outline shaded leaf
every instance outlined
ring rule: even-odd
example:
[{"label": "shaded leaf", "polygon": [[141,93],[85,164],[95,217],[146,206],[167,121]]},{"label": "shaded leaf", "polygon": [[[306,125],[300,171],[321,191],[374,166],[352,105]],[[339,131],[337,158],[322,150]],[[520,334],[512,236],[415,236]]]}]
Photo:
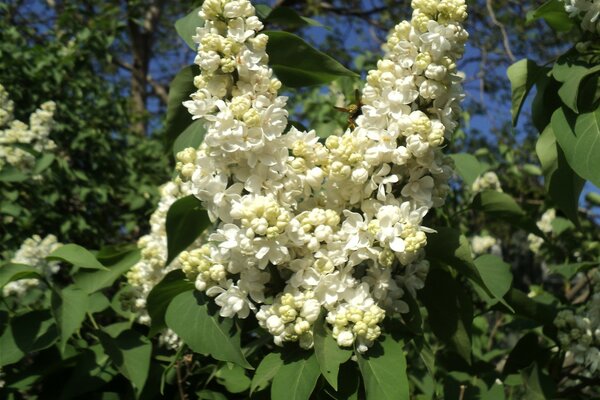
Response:
[{"label": "shaded leaf", "polygon": [[409,393],[409,384],[406,370],[407,366],[403,348],[403,342],[394,340],[390,335],[382,335],[378,341],[365,354],[357,354],[358,364],[363,378],[367,400],[407,400],[410,398]]},{"label": "shaded leaf", "polygon": [[269,384],[269,383],[277,373],[283,364],[283,361],[279,353],[269,353],[263,358],[261,362],[257,368],[255,373],[252,379],[251,386],[251,393],[265,389]]},{"label": "shaded leaf", "polygon": [[551,125],[548,125],[537,140],[536,147],[536,152],[541,163],[544,179],[545,187],[548,193],[559,209],[563,211],[574,223],[578,224],[578,214],[579,198],[584,185],[585,181],[576,174],[567,163],[563,152],[558,145]]},{"label": "shaded leaf", "polygon": [[107,268],[99,262],[93,254],[81,246],[74,244],[67,244],[58,248],[48,255],[47,259],[52,260],[58,260],[63,261],[78,267],[88,269],[107,270]]},{"label": "shaded leaf", "polygon": [[139,333],[133,330],[125,330],[114,339],[102,331],[97,332],[100,342],[114,364],[123,375],[130,380],[134,389],[139,393],[144,387],[149,372],[152,349],[152,345],[148,339]]},{"label": "shaded leaf", "polygon": [[175,332],[193,351],[203,354],[209,354],[217,360],[232,362],[245,368],[252,368],[242,353],[240,345],[240,333],[236,330],[232,318],[221,318],[210,312],[205,299],[200,293],[193,291],[187,291],[176,296],[168,306],[165,316],[166,325]]},{"label": "shaded leaf", "polygon": [[204,121],[195,121],[191,124],[178,136],[173,145],[173,154],[176,159],[178,151],[179,152],[189,147],[197,149],[203,141],[206,131],[204,124]]},{"label": "shaded leaf", "polygon": [[89,303],[89,298],[87,292],[75,286],[71,285],[59,291],[53,291],[52,296],[52,308],[57,325],[60,337],[59,348],[63,353],[68,340],[80,327],[85,318]]},{"label": "shaded leaf", "polygon": [[553,113],[552,118],[552,127],[557,140],[561,148],[564,152],[567,162],[576,173],[583,178],[588,180],[598,187],[600,187],[600,149],[600,108],[592,112],[582,114],[576,116],[564,108],[560,108]]},{"label": "shaded leaf", "polygon": [[166,265],[170,264],[172,260],[194,242],[205,229],[211,224],[207,213],[203,208],[200,201],[195,196],[191,195],[179,199],[172,204],[167,213],[166,222],[167,242],[168,256],[166,261]]},{"label": "shaded leaf", "polygon": [[110,286],[134,265],[140,260],[140,251],[136,249],[127,254],[127,255],[114,264],[110,265],[107,271],[99,271],[91,272],[83,271],[79,272],[73,277],[76,286],[82,288],[88,293],[92,293]]},{"label": "shaded leaf", "polygon": [[27,265],[21,264],[11,263],[0,266],[0,288],[4,287],[4,286],[10,282],[15,281],[22,279],[43,279],[43,277],[39,274],[37,270]]},{"label": "shaded leaf", "polygon": [[341,348],[333,337],[331,332],[328,332],[325,325],[324,312],[315,323],[314,328],[314,348],[318,363],[322,374],[330,385],[337,391],[338,389],[338,374],[340,365],[346,362],[352,355],[352,351]]},{"label": "shaded leaf", "polygon": [[442,342],[446,344],[466,361],[470,364],[471,358],[471,331],[473,315],[473,310],[470,296],[460,284],[447,272],[441,269],[431,269],[427,277],[424,288],[419,291],[419,296],[427,310],[429,324],[433,332]]},{"label": "shaded leaf", "polygon": [[507,70],[508,77],[511,83],[512,93],[512,106],[511,110],[512,116],[513,126],[516,126],[518,122],[518,118],[525,100],[527,96],[540,77],[547,73],[549,69],[547,68],[538,66],[534,61],[527,59],[523,59],[511,65]]},{"label": "shaded leaf", "polygon": [[[513,278],[510,265],[506,263],[500,258],[490,254],[480,256],[473,261],[486,286],[494,296],[495,300],[504,302],[503,297],[511,287]],[[504,303],[509,307],[508,304]]]},{"label": "shaded leaf", "polygon": [[149,336],[153,336],[165,328],[166,328],[165,315],[168,306],[173,298],[179,294],[194,289],[194,284],[186,280],[185,274],[179,269],[168,273],[148,294],[146,303],[148,312],[151,319],[151,327]]},{"label": "shaded leaf", "polygon": [[274,400],[308,400],[313,392],[320,374],[318,362],[314,353],[303,352],[286,360],[274,377],[271,389],[271,398]]},{"label": "shaded leaf", "polygon": [[571,30],[575,26],[575,22],[573,20],[565,10],[563,2],[559,0],[549,0],[535,10],[527,13],[526,22],[530,23],[538,19],[543,18],[551,27],[557,31],[562,31],[566,32]]},{"label": "shaded leaf", "polygon": [[175,23],[175,28],[178,34],[186,43],[192,50],[196,50],[197,45],[191,38],[196,35],[196,28],[204,26],[204,20],[199,16],[199,12],[203,7],[198,7],[185,16],[179,19]]},{"label": "shaded leaf", "polygon": [[193,81],[195,76],[200,75],[200,68],[196,65],[191,65],[180,70],[170,83],[167,106],[167,112],[165,122],[165,130],[168,149],[175,140],[192,122],[192,117],[182,103],[190,99],[190,95],[196,91]]},{"label": "shaded leaf", "polygon": [[358,77],[357,74],[349,70],[328,55],[317,50],[296,35],[290,33],[278,31],[264,31],[269,37],[267,48],[269,56],[269,64],[277,76],[283,84],[289,87],[300,87],[328,83],[342,76]]}]

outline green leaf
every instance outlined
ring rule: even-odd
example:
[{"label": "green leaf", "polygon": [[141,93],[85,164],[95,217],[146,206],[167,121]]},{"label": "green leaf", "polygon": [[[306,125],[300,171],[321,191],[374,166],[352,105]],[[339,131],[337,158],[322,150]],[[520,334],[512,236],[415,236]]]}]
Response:
[{"label": "green leaf", "polygon": [[81,349],[75,360],[77,366],[69,377],[66,377],[60,399],[69,399],[76,398],[86,393],[93,393],[112,380],[119,373],[108,364],[109,357],[100,345],[98,344],[85,348]]},{"label": "green leaf", "polygon": [[207,227],[211,225],[207,212],[203,209],[200,201],[195,196],[191,195],[179,199],[172,204],[167,213],[166,222],[167,241],[168,255],[166,265],[169,265],[173,259],[192,244]]},{"label": "green leaf", "polygon": [[574,21],[570,18],[569,14],[565,11],[564,4],[561,0],[549,0],[535,10],[527,13],[526,22],[528,24],[538,19],[543,18],[551,27],[557,31],[564,32],[570,31],[575,25]]},{"label": "green leaf", "polygon": [[526,294],[519,290],[512,287],[505,296],[506,301],[515,311],[517,315],[531,320],[543,325],[552,325],[558,311],[553,306],[539,302],[533,298],[529,298]]},{"label": "green leaf", "polygon": [[564,232],[570,229],[575,228],[575,226],[572,222],[567,219],[560,217],[556,217],[551,223],[552,230],[554,234],[554,235],[558,237],[560,235]]},{"label": "green leaf", "polygon": [[485,172],[487,168],[484,164],[480,163],[476,157],[470,154],[464,153],[459,153],[457,154],[451,154],[450,156],[453,160],[455,164],[458,173],[465,183],[469,186],[471,186],[479,176]]},{"label": "green leaf", "polygon": [[284,363],[274,377],[271,389],[271,398],[274,400],[308,400],[313,392],[320,374],[318,362],[314,353],[303,352],[299,353],[283,361]]},{"label": "green leaf", "polygon": [[18,362],[26,353],[17,346],[13,333],[12,329],[8,326],[0,336],[0,367]]},{"label": "green leaf", "polygon": [[200,400],[227,400],[227,397],[221,393],[209,390],[204,389],[197,392],[198,398]]},{"label": "green leaf", "polygon": [[173,145],[173,154],[175,158],[179,152],[187,148],[192,147],[196,149],[200,146],[203,141],[206,131],[204,124],[204,121],[200,120],[201,121],[195,121],[191,124],[178,136]]},{"label": "green leaf", "polygon": [[511,110],[512,116],[513,126],[517,125],[519,115],[525,100],[531,89],[535,85],[539,78],[544,76],[548,72],[548,68],[538,66],[535,62],[528,59],[523,59],[511,65],[507,70],[508,77],[511,83],[512,93],[512,106]]},{"label": "green leaf", "polygon": [[600,108],[592,112],[580,114],[576,116],[566,109],[562,108],[555,111],[552,116],[552,127],[559,145],[564,152],[567,162],[576,173],[583,178],[588,180],[598,187],[600,187],[600,149]]},{"label": "green leaf", "polygon": [[184,272],[178,269],[168,273],[150,292],[147,297],[147,307],[148,313],[151,319],[151,328],[148,336],[153,336],[157,333],[166,328],[165,315],[167,309],[172,299],[179,294],[194,289],[193,283],[187,281]]},{"label": "green leaf", "polygon": [[558,92],[559,95],[563,103],[572,110],[577,113],[581,111],[579,106],[582,105],[584,109],[587,105],[582,103],[580,97],[580,89],[585,81],[593,75],[598,73],[600,70],[600,65],[590,69],[580,66],[573,66],[567,70],[566,78]]},{"label": "green leaf", "polygon": [[485,284],[473,262],[470,245],[466,237],[457,230],[450,228],[443,227],[436,229],[436,233],[427,235],[426,258],[434,263],[441,265],[448,265],[481,287],[490,296],[494,296],[485,285]]},{"label": "green leaf", "polygon": [[433,333],[466,361],[471,363],[471,331],[473,315],[473,309],[470,294],[447,272],[441,269],[431,269],[428,274],[424,288],[419,291],[419,296],[428,311],[428,320]]},{"label": "green leaf", "polygon": [[262,4],[258,4],[254,6],[256,11],[256,15],[263,21],[267,20],[266,19],[272,11],[272,8],[266,5]]},{"label": "green leaf", "polygon": [[503,368],[502,372],[504,376],[514,373],[516,373],[532,364],[538,358],[541,349],[538,336],[535,332],[529,332],[519,339],[517,343],[513,348],[510,353]]},{"label": "green leaf", "polygon": [[75,244],[66,244],[56,249],[49,255],[46,258],[50,260],[58,260],[86,269],[107,270],[107,268],[98,261],[94,255],[84,248]]},{"label": "green leaf", "polygon": [[506,193],[491,190],[487,190],[477,194],[474,198],[472,204],[472,209],[483,212],[491,217],[511,223],[527,231],[542,237],[545,236],[539,229],[533,219],[529,217],[521,207],[517,203],[512,196]]},{"label": "green leaf", "polygon": [[521,372],[525,385],[527,391],[526,398],[532,400],[547,400],[555,398],[556,386],[552,378],[543,372],[537,363],[535,363]]},{"label": "green leaf", "polygon": [[[36,310],[15,317],[11,320],[10,325],[4,332],[3,337],[0,341],[3,345],[0,349],[2,364],[6,360],[14,359],[19,352],[26,354],[45,349],[53,345],[58,340],[57,328],[53,318],[49,310]],[[19,350],[11,348],[13,342]],[[9,345],[5,350],[4,343]],[[11,362],[19,361],[17,360]]]},{"label": "green leaf", "polygon": [[25,174],[16,168],[12,166],[8,165],[3,167],[0,171],[0,182],[21,182],[29,179],[29,175]]},{"label": "green leaf", "polygon": [[322,374],[330,385],[337,391],[338,389],[338,374],[340,365],[346,362],[352,355],[352,351],[340,348],[330,332],[326,329],[325,322],[325,316],[323,312],[319,319],[315,322],[314,329],[314,348],[318,363]]},{"label": "green leaf", "polygon": [[71,285],[59,291],[53,291],[52,296],[52,308],[56,321],[60,337],[59,348],[63,354],[68,340],[80,327],[85,318],[89,303],[89,297],[87,292],[75,286]]},{"label": "green leaf", "polygon": [[244,369],[236,365],[226,364],[216,372],[217,382],[222,385],[231,393],[240,393],[244,392],[250,388],[251,380],[245,373]]},{"label": "green leaf", "polygon": [[200,75],[200,68],[196,65],[192,65],[181,69],[170,83],[167,106],[167,113],[165,121],[165,131],[168,149],[175,140],[192,122],[192,117],[182,103],[190,99],[190,95],[196,91],[193,81],[196,75]]},{"label": "green leaf", "polygon": [[577,273],[591,269],[599,265],[600,261],[594,262],[586,262],[570,263],[550,265],[548,266],[549,272],[561,275],[568,280],[574,277]]},{"label": "green leaf", "polygon": [[87,311],[91,314],[97,313],[103,311],[110,306],[110,302],[107,297],[103,294],[99,292],[95,292],[89,296],[89,307]]},{"label": "green leaf", "polygon": [[536,144],[536,152],[540,161],[542,168],[546,190],[552,199],[561,210],[576,224],[578,224],[578,212],[579,200],[585,181],[576,174],[567,163],[563,151],[558,147],[552,126],[548,125],[539,138]]},{"label": "green leaf", "polygon": [[278,31],[264,31],[269,37],[267,48],[269,56],[269,64],[282,83],[289,87],[301,87],[328,83],[343,76],[360,77],[329,56],[315,49],[298,36],[290,33]]},{"label": "green leaf", "polygon": [[32,171],[33,174],[39,174],[41,173],[51,166],[52,163],[54,162],[55,158],[54,154],[50,153],[45,153],[38,159],[37,159]]},{"label": "green leaf", "polygon": [[175,24],[175,28],[178,34],[186,43],[192,50],[196,50],[197,45],[191,38],[196,35],[196,28],[204,26],[204,20],[199,16],[199,12],[203,7],[198,7],[191,12],[185,16],[177,20]]},{"label": "green leaf", "polygon": [[261,362],[257,368],[255,373],[252,379],[250,393],[254,393],[256,391],[260,391],[266,388],[269,384],[269,383],[277,373],[283,364],[283,361],[279,353],[269,353],[263,358]]},{"label": "green leaf", "polygon": [[166,324],[171,329],[194,351],[203,354],[209,354],[217,360],[232,362],[245,368],[253,369],[242,353],[240,345],[240,332],[236,329],[232,318],[220,318],[210,311],[205,299],[200,293],[193,291],[187,291],[176,296],[168,306],[165,317]]},{"label": "green leaf", "polygon": [[143,388],[147,379],[149,371],[152,349],[152,345],[148,339],[139,333],[133,330],[125,330],[114,339],[102,331],[97,332],[100,342],[112,361],[118,369],[126,378],[130,380],[134,389],[139,393]]},{"label": "green leaf", "polygon": [[284,26],[290,29],[295,29],[306,26],[321,27],[325,27],[320,22],[310,18],[304,17],[299,14],[292,8],[279,6],[273,9],[266,18],[265,22],[269,24],[275,24]]},{"label": "green leaf", "polygon": [[493,255],[487,254],[481,256],[474,260],[475,265],[486,286],[492,293],[496,301],[500,301],[504,302],[503,298],[511,287],[513,278],[510,265],[506,263],[500,258]]},{"label": "green leaf", "polygon": [[134,265],[140,260],[140,251],[136,249],[136,250],[130,252],[114,264],[110,265],[108,270],[94,271],[95,272],[82,271],[78,272],[73,278],[76,286],[81,288],[87,292],[92,293],[110,286]]},{"label": "green leaf", "polygon": [[374,344],[365,354],[357,354],[358,364],[363,378],[367,400],[406,400],[410,399],[409,392],[409,386],[407,374],[407,366],[403,348],[403,342],[394,340],[390,335],[382,335],[379,341]]},{"label": "green leaf", "polygon": [[43,279],[43,277],[39,274],[37,270],[27,265],[21,264],[11,263],[0,266],[0,288],[4,287],[4,286],[10,282],[22,279]]}]

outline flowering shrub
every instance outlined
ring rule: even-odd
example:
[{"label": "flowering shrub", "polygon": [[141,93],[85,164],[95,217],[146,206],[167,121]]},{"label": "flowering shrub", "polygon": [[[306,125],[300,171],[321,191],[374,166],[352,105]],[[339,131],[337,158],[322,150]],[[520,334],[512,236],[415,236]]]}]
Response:
[{"label": "flowering shrub", "polygon": [[[464,77],[458,70],[468,37],[463,25],[468,14],[465,0],[412,0],[412,18],[393,27],[383,47],[384,54],[360,83],[354,73],[292,33],[271,30],[273,26],[320,25],[282,5],[273,9],[247,0],[210,0],[177,22],[176,29],[195,52],[194,65],[180,70],[170,88],[166,127],[177,163],[171,180],[160,188],[161,199],[149,220],[150,230],[134,244],[106,246],[95,251],[73,244],[59,244],[54,236],[30,238],[0,269],[3,299],[0,311],[0,393],[16,397],[56,397],[193,398],[320,399],[324,398],[417,399],[595,398],[599,396],[600,316],[599,288],[600,242],[593,192],[586,203],[579,199],[586,180],[598,187],[599,79],[595,2],[551,0],[528,15],[528,20],[545,19],[554,27],[577,34],[577,45],[551,64],[540,66],[531,60],[521,60],[509,68],[514,129],[530,129],[516,124],[520,111],[531,104],[537,162],[528,152],[531,140],[517,148],[484,146],[466,139],[459,127]],[[292,89],[328,83],[336,107],[349,113],[343,124],[331,129],[307,129],[293,119],[296,109]],[[343,107],[336,99],[349,98],[357,86],[356,103]],[[535,85],[536,97],[530,104],[524,101]],[[36,292],[35,302],[23,302],[28,293]]]}]

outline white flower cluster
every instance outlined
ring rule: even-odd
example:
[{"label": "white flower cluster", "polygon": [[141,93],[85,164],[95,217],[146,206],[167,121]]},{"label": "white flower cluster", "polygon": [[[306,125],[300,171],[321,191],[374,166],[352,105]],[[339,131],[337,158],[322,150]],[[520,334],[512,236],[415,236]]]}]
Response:
[{"label": "white flower cluster", "polygon": [[[547,234],[551,234],[553,230],[552,223],[556,217],[556,209],[549,209],[545,211],[541,218],[536,224],[540,231]],[[537,254],[544,242],[544,239],[532,233],[530,233],[527,238],[529,245],[530,250],[535,254]]]},{"label": "white flower cluster", "polygon": [[140,238],[137,244],[141,254],[141,259],[129,271],[126,276],[133,291],[129,293],[125,293],[122,299],[125,307],[138,314],[138,322],[149,325],[151,320],[146,310],[146,300],[149,293],[162,279],[169,272],[182,266],[175,260],[166,266],[167,254],[166,217],[171,205],[178,199],[187,195],[187,185],[175,182],[168,182],[160,188],[161,197],[157,208],[150,218],[150,233]]},{"label": "white flower cluster", "polygon": [[476,180],[472,184],[471,190],[475,193],[481,192],[485,190],[492,190],[496,191],[501,192],[503,191],[498,177],[496,173],[491,171],[487,171],[482,175],[478,176]]},{"label": "white flower cluster", "polygon": [[572,18],[576,18],[581,20],[581,28],[585,31],[587,31],[600,34],[600,0],[564,0],[565,4],[565,10],[569,13]]},{"label": "white flower cluster", "polygon": [[11,165],[21,169],[28,169],[32,167],[35,161],[34,154],[18,146],[29,146],[33,151],[38,152],[51,151],[55,149],[56,145],[49,137],[50,132],[54,124],[53,118],[56,107],[55,103],[51,101],[45,102],[35,112],[30,115],[29,125],[13,118],[14,105],[4,87],[0,83],[0,170],[6,165]]},{"label": "white flower cluster", "polygon": [[386,314],[406,312],[408,307],[401,297],[423,287],[429,264],[423,259],[427,228],[421,222],[431,207],[441,206],[449,189],[448,180],[452,173],[452,162],[440,151],[445,139],[457,126],[460,99],[464,97],[456,62],[462,56],[467,35],[461,24],[466,17],[465,0],[413,0],[413,20],[403,22],[393,29],[385,46],[386,55],[368,75],[363,94],[362,114],[356,120],[356,127],[321,143],[314,131],[287,130],[286,98],[276,95],[281,83],[273,77],[265,50],[268,40],[249,0],[205,0],[200,13],[206,24],[197,29],[198,54],[196,61],[202,73],[193,80],[198,89],[185,104],[194,118],[203,118],[207,132],[200,149],[187,148],[177,155],[180,177],[191,184],[192,193],[201,200],[217,227],[205,245],[182,253],[178,259],[189,278],[220,307],[220,316],[245,318],[254,312],[259,324],[273,335],[276,344],[297,340],[305,349],[313,346],[312,327],[323,307],[339,346],[356,345],[358,351],[365,351],[381,333],[380,325]]},{"label": "white flower cluster", "polygon": [[600,270],[596,269],[590,273],[590,278],[592,282],[591,296],[582,308],[576,312],[569,310],[562,310],[557,316],[554,322],[559,331],[558,338],[563,348],[567,349],[567,356],[571,356],[574,362],[586,368],[590,375],[600,374]]},{"label": "white flower cluster", "polygon": [[501,243],[500,240],[489,235],[483,234],[485,235],[475,235],[470,238],[470,243],[472,252],[474,256],[478,256],[486,254],[490,254],[502,257]]},{"label": "white flower cluster", "polygon": [[[35,235],[24,241],[11,260],[12,263],[28,265],[37,271],[40,275],[49,278],[59,270],[59,263],[56,261],[47,261],[45,258],[56,249],[62,245],[54,235],[48,235],[42,239],[39,235]],[[2,288],[2,293],[4,297],[12,296],[21,297],[32,288],[39,287],[42,283],[37,279],[31,278],[10,282]]]}]

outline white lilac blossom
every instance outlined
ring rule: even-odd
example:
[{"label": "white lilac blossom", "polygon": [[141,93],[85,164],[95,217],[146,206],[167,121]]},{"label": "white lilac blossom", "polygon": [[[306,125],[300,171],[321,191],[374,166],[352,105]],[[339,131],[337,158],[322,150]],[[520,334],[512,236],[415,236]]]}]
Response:
[{"label": "white lilac blossom", "polygon": [[431,208],[441,206],[449,190],[448,180],[452,174],[452,161],[441,152],[444,142],[456,129],[463,93],[456,61],[462,56],[468,35],[461,25],[467,15],[465,0],[412,0],[413,16],[395,27],[384,46],[385,56],[369,74],[362,96],[363,105],[355,126],[339,136],[332,135],[322,144],[315,132],[287,128],[286,98],[277,95],[281,84],[268,66],[267,35],[259,33],[262,27],[249,0],[206,0],[199,14],[205,22],[193,38],[198,45],[196,61],[202,73],[193,80],[197,90],[185,104],[192,116],[204,122],[207,134],[199,149],[188,148],[177,154],[179,177],[190,185],[190,192],[202,201],[216,227],[206,243],[182,253],[178,260],[187,276],[220,307],[220,316],[245,318],[254,314],[261,326],[272,334],[276,344],[297,340],[303,349],[313,346],[312,328],[322,308],[326,311],[326,319],[339,346],[354,346],[363,353],[380,334],[384,317],[409,311],[404,297],[423,287],[429,264],[423,257],[429,230],[421,222]]},{"label": "white lilac blossom", "polygon": [[491,171],[487,171],[482,175],[478,176],[476,180],[472,184],[471,190],[475,193],[481,192],[485,190],[492,190],[496,191],[501,192],[503,191],[497,174]]},{"label": "white lilac blossom", "polygon": [[489,235],[483,234],[485,235],[475,235],[470,238],[470,243],[473,256],[478,256],[486,254],[490,254],[502,257],[501,243],[500,240]]},{"label": "white lilac blossom", "polygon": [[561,345],[567,352],[567,359],[572,359],[574,363],[578,364],[586,369],[587,375],[592,376],[600,376],[600,270],[596,269],[590,273],[590,280],[592,281],[590,298],[581,306],[576,310],[564,310],[558,313],[554,323],[558,329],[558,338]]},{"label": "white lilac blossom", "polygon": [[[49,261],[45,258],[56,249],[62,245],[53,234],[42,238],[38,235],[33,235],[32,237],[25,240],[15,254],[11,260],[12,263],[26,265],[32,268],[42,276],[49,279],[60,269],[58,261]],[[2,288],[2,293],[4,297],[12,296],[21,297],[31,289],[44,285],[41,281],[35,278],[29,278],[10,282]]]},{"label": "white lilac blossom", "polygon": [[564,0],[565,5],[565,9],[571,17],[580,20],[581,27],[584,31],[588,31],[594,33],[600,33],[600,0]]},{"label": "white lilac blossom", "polygon": [[28,146],[33,152],[43,152],[55,150],[56,144],[48,137],[54,124],[53,118],[56,107],[55,103],[51,101],[45,102],[33,113],[29,116],[29,125],[14,118],[14,104],[10,99],[8,94],[4,87],[0,83],[0,170],[4,168],[7,164],[22,170],[26,170],[32,168],[35,161],[34,154],[19,146]]},{"label": "white lilac blossom", "polygon": [[[160,189],[161,197],[157,208],[150,218],[150,232],[139,239],[137,244],[141,254],[140,260],[129,271],[126,276],[131,289],[123,293],[121,299],[124,307],[136,313],[138,322],[150,326],[151,320],[146,308],[146,301],[150,292],[162,279],[168,272],[181,268],[181,264],[177,259],[166,266],[167,255],[166,216],[170,207],[176,200],[189,194],[188,184],[183,184],[177,179],[163,185]],[[177,348],[181,342],[172,331],[168,330],[160,335],[159,342],[171,348]]]},{"label": "white lilac blossom", "polygon": [[[541,218],[536,224],[540,231],[546,234],[551,234],[553,230],[552,223],[556,217],[556,209],[549,209],[545,211]],[[534,234],[530,233],[527,238],[529,245],[530,250],[535,254],[537,254],[544,242],[544,239]]]}]

